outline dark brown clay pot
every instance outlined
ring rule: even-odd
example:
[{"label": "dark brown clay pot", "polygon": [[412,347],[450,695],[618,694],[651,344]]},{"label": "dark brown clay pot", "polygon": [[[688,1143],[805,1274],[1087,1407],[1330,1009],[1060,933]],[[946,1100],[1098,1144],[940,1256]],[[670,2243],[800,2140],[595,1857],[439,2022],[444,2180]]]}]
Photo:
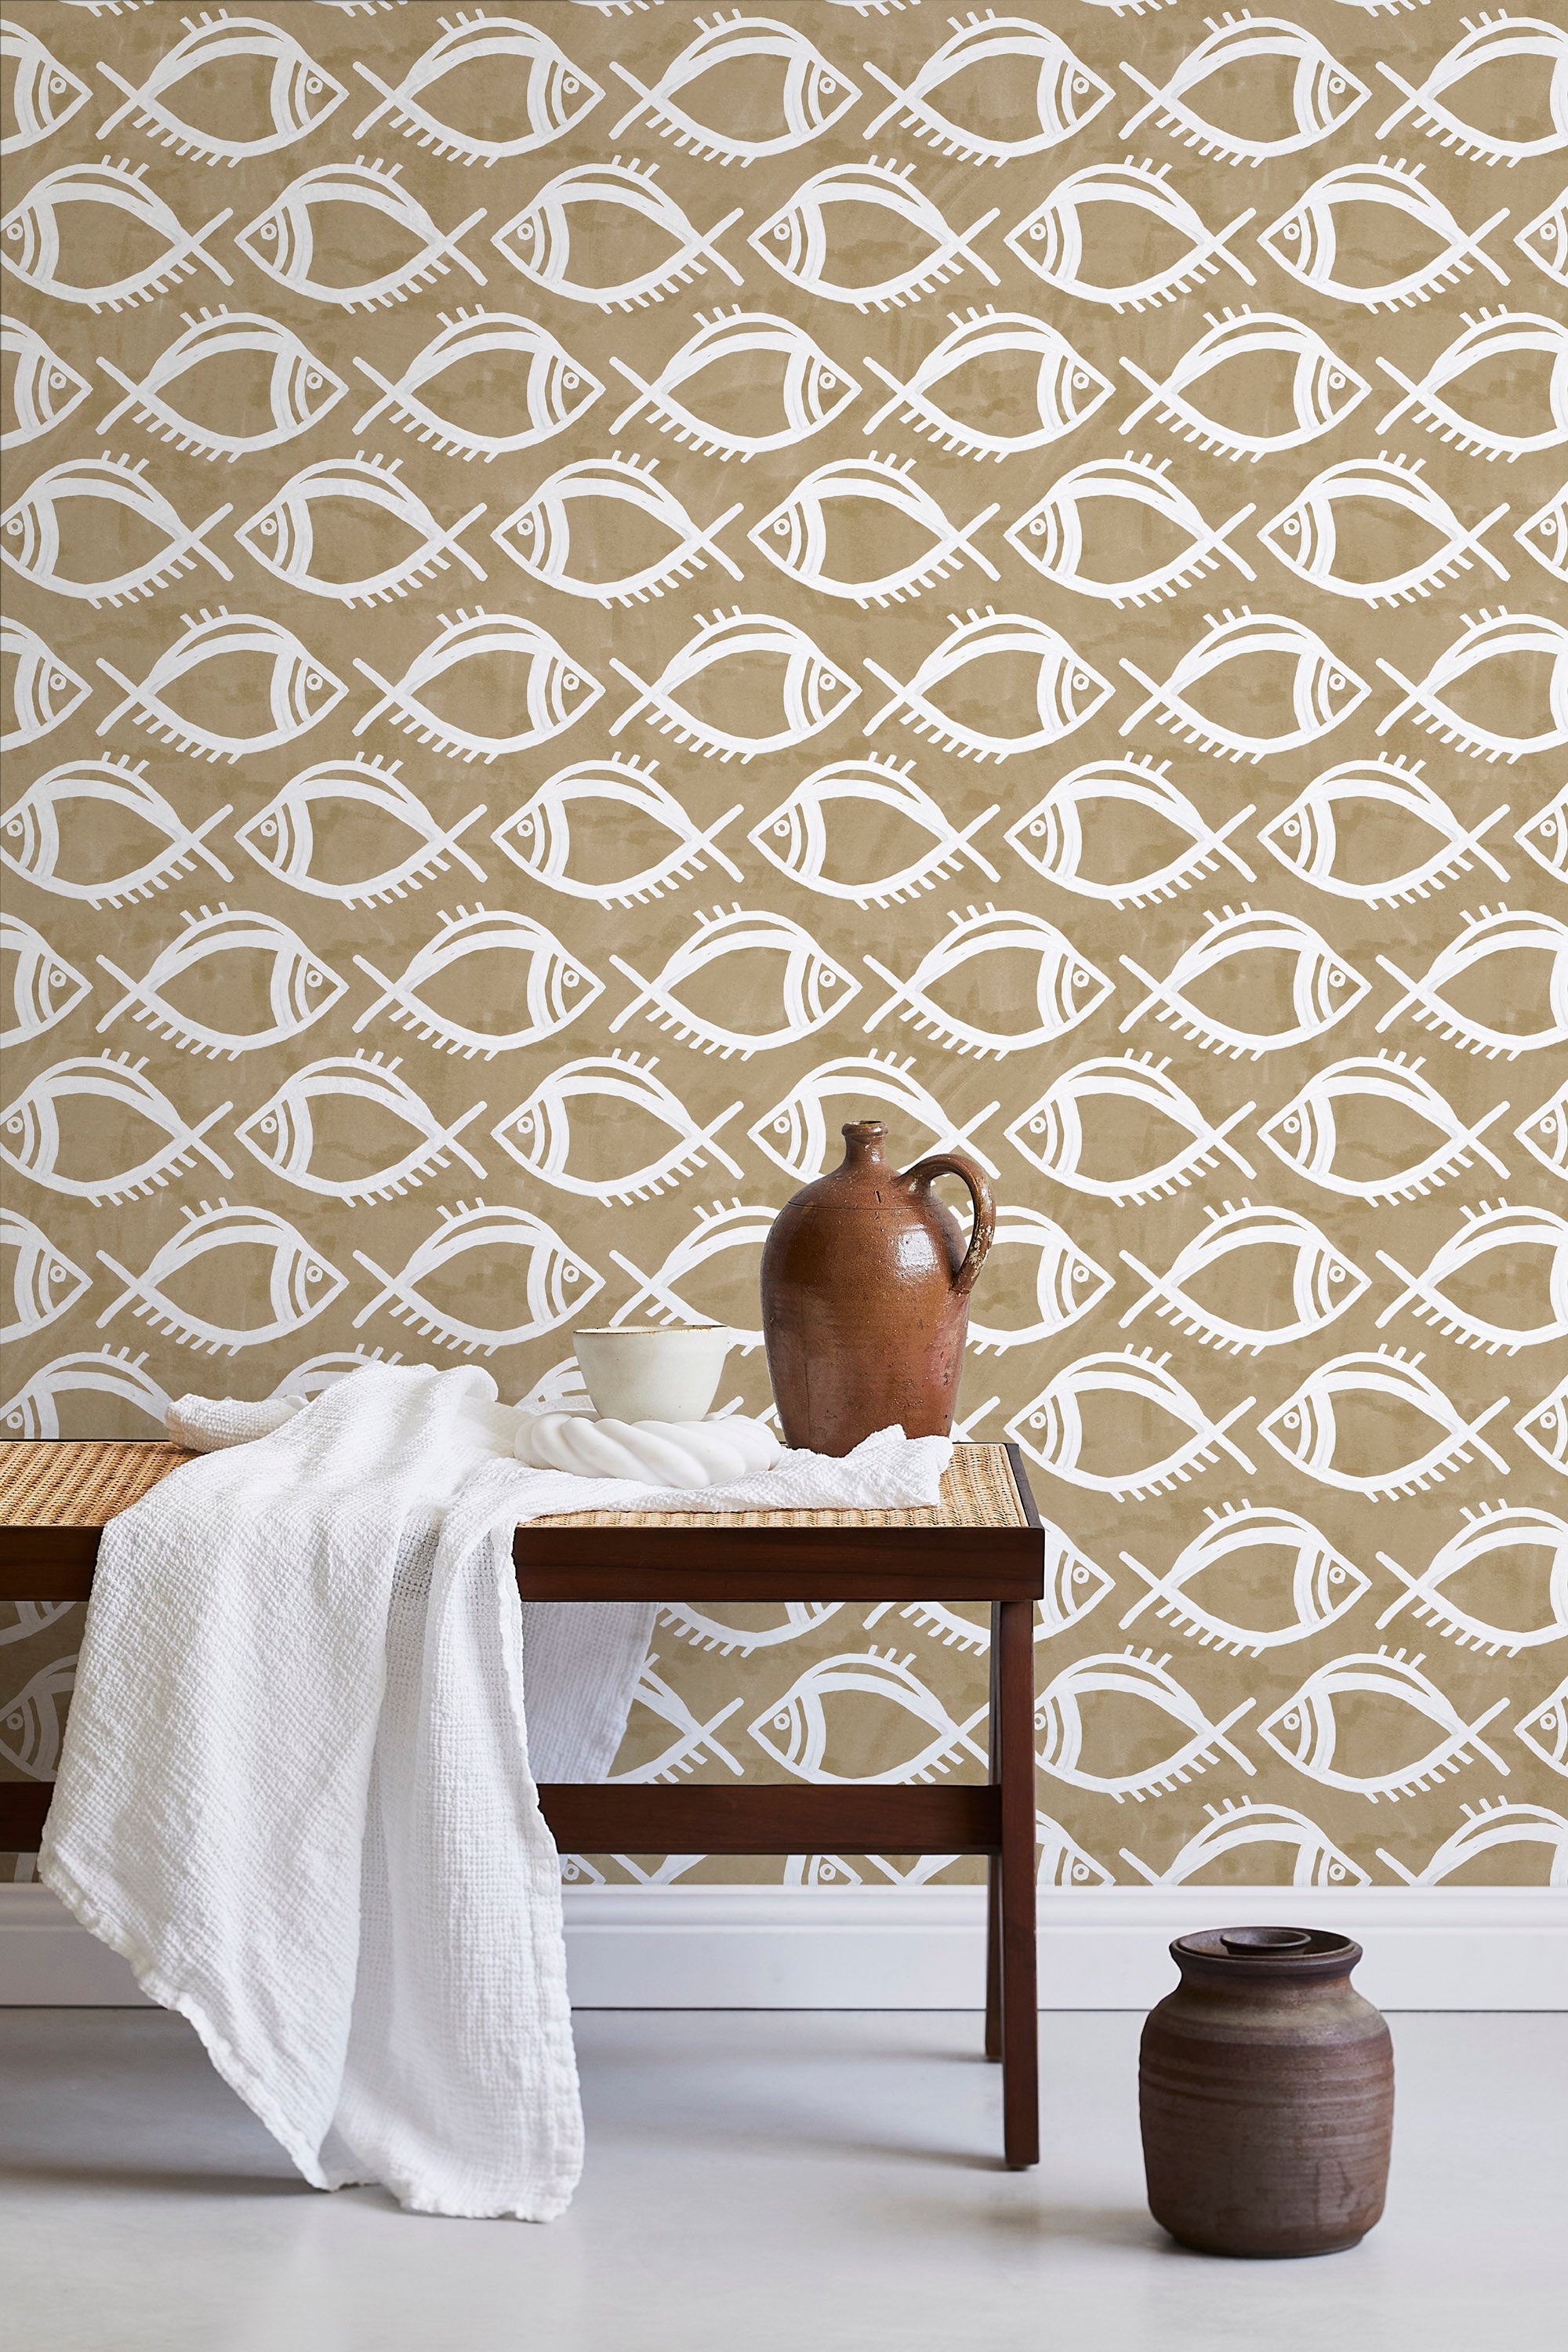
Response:
[{"label": "dark brown clay pot", "polygon": [[[947,1433],[951,1428],[966,1335],[970,1291],[993,1239],[995,1208],[982,1170],[962,1153],[938,1153],[900,1174],[883,1160],[884,1125],[868,1120],[843,1126],[847,1152],[841,1167],[801,1190],[781,1209],[769,1232],[762,1261],[763,1323],[770,1376],[786,1444],[840,1457],[875,1430],[899,1423],[910,1436]],[[957,1218],[931,1193],[932,1180],[945,1174],[959,1177],[971,1192],[975,1215],[967,1250]]]},{"label": "dark brown clay pot", "polygon": [[1149,2205],[1155,2220],[1178,2241],[1205,2252],[1247,2257],[1300,2256],[1337,2252],[1355,2245],[1382,2215],[1391,2146],[1394,2096],[1393,2048],[1383,2016],[1349,1984],[1362,1948],[1351,1939],[1322,1930],[1255,1927],[1191,1934],[1170,1945],[1183,1980],[1145,2021],[1141,2052],[1140,2104]]}]

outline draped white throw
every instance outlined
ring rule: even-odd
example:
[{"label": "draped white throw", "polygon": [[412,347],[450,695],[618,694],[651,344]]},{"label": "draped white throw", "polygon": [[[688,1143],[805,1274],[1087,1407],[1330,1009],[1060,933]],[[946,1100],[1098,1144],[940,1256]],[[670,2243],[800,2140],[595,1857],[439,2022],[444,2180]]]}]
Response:
[{"label": "draped white throw", "polygon": [[539,1516],[580,1509],[898,1507],[934,1502],[951,1444],[885,1431],[842,1461],[791,1454],[774,1470],[694,1495],[530,1468],[512,1456],[517,1419],[486,1372],[369,1365],[258,1437],[258,1410],[184,1398],[170,1419],[182,1442],[224,1448],[171,1475],[104,1531],[40,1874],[85,1926],[129,1959],[149,1995],[191,2020],[220,2072],[316,2187],[377,2181],[418,2211],[546,2220],[564,2210],[582,2168],[582,2126],[568,2006],[557,1852],[539,1811],[534,1780],[605,1778],[614,1759],[647,1644],[650,1606],[517,1603],[511,1531]]}]

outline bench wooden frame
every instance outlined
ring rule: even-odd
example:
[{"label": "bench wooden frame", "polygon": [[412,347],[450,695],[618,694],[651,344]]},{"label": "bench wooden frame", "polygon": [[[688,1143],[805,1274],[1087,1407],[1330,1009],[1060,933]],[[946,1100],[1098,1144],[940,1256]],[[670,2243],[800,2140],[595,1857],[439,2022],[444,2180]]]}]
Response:
[{"label": "bench wooden frame", "polygon": [[[1017,1448],[1005,1448],[1024,1520],[1013,1526],[739,1525],[716,1517],[707,1525],[576,1526],[547,1521],[519,1529],[513,1545],[521,1595],[531,1601],[989,1601],[992,1620],[989,1782],[940,1786],[546,1783],[539,1790],[544,1819],[563,1852],[746,1853],[869,1853],[983,1854],[988,1863],[984,2053],[1003,2067],[1005,2164],[1021,2169],[1038,2162],[1037,2021],[1033,1644],[1035,1603],[1043,1594],[1044,1535]],[[0,1522],[0,1601],[79,1601],[89,1595],[100,1527]],[[50,1800],[47,1783],[0,1782],[0,1851],[37,1849]]]}]

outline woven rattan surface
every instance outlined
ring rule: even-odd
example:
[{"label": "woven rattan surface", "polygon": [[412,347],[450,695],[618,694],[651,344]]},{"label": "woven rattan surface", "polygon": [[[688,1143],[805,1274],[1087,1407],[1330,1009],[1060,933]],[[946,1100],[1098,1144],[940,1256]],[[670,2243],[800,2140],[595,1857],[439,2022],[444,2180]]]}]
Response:
[{"label": "woven rattan surface", "polygon": [[[162,1443],[63,1441],[0,1442],[0,1525],[97,1527],[123,1511],[178,1465],[196,1456]],[[555,1527],[606,1527],[630,1525],[712,1527],[1015,1527],[1027,1524],[1003,1445],[959,1445],[943,1481],[942,1502],[932,1508],[878,1511],[755,1512],[718,1514],[689,1511],[657,1514],[595,1512],[558,1516],[543,1523]]]},{"label": "woven rattan surface", "polygon": [[880,1510],[761,1511],[716,1513],[697,1511],[650,1513],[604,1511],[558,1515],[536,1523],[554,1528],[625,1526],[758,1528],[822,1527],[1002,1528],[1028,1525],[1004,1444],[960,1444],[942,1483],[941,1502],[933,1507]]},{"label": "woven rattan surface", "polygon": [[159,1442],[59,1441],[0,1442],[0,1525],[98,1527],[132,1506],[174,1468],[195,1457],[185,1450]]}]

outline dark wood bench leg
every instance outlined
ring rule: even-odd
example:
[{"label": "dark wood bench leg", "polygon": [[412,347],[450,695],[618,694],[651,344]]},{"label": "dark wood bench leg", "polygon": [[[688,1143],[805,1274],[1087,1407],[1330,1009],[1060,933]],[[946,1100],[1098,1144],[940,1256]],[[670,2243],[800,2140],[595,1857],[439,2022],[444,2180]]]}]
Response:
[{"label": "dark wood bench leg", "polygon": [[1001,1851],[994,1865],[999,1879],[1002,2063],[1004,2073],[1004,2146],[1005,2166],[1016,2169],[1036,2165],[1039,2155],[1037,1972],[1037,1968],[1033,1603],[1019,1601],[996,1603],[996,1694],[992,1755],[1000,1755]]},{"label": "dark wood bench leg", "polygon": [[[987,1859],[984,2054],[987,2061],[997,2062],[1002,2058],[1000,1888],[999,1855],[993,1853]],[[1000,1653],[1000,1602],[991,1604],[990,1686],[989,1691],[989,1778],[994,1786],[999,1782],[1001,1753],[998,1705],[998,1666]]]}]

